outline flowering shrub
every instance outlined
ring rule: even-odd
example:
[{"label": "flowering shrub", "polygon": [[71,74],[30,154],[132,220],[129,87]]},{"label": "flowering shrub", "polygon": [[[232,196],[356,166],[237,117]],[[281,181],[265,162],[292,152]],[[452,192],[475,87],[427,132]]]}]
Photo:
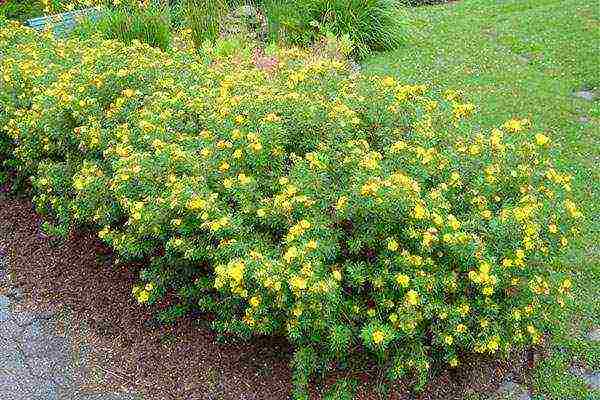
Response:
[{"label": "flowering shrub", "polygon": [[549,309],[568,300],[571,282],[552,267],[574,233],[572,225],[582,215],[571,198],[571,177],[553,165],[550,138],[532,130],[528,120],[514,119],[492,131],[477,131],[470,122],[477,109],[454,90],[437,97],[424,86],[403,84],[391,77],[351,75],[345,62],[311,56],[295,49],[280,49],[272,56],[278,61],[267,69],[256,65],[251,50],[221,57],[207,49],[200,55],[184,52],[168,54],[136,42],[129,46],[115,41],[57,41],[11,24],[0,30],[1,67],[0,114],[5,165],[32,181],[35,205],[48,216],[48,231],[65,235],[70,227],[83,224],[98,226],[99,236],[123,258],[148,259],[148,266],[133,293],[140,303],[154,303],[169,291],[180,298],[179,310],[198,308],[215,316],[213,327],[219,332],[244,336],[285,334],[298,349],[294,358],[296,398],[303,398],[311,374],[365,351],[386,368],[392,381],[410,372],[423,384],[433,362],[456,367],[465,353],[506,353],[512,348],[539,342],[550,321]]}]

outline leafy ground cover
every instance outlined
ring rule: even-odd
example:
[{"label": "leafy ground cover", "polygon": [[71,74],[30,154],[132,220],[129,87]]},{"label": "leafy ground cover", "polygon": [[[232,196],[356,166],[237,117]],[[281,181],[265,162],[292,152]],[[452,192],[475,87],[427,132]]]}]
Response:
[{"label": "leafy ground cover", "polygon": [[[535,126],[547,131],[552,140],[561,146],[560,163],[568,167],[574,175],[577,196],[584,207],[587,219],[575,250],[564,259],[563,267],[576,275],[576,303],[565,315],[553,335],[550,356],[543,360],[530,379],[530,383],[540,398],[561,399],[593,399],[600,393],[588,390],[584,381],[569,372],[572,363],[582,363],[592,367],[600,364],[600,349],[585,335],[600,324],[600,304],[598,300],[598,284],[600,277],[598,235],[600,224],[599,168],[600,82],[598,43],[600,39],[600,9],[591,2],[580,0],[549,0],[507,1],[473,0],[423,8],[412,10],[413,29],[410,44],[397,51],[376,55],[367,61],[365,71],[395,75],[408,82],[426,83],[438,88],[461,87],[475,104],[484,105],[477,113],[483,130],[514,115],[531,120]],[[586,90],[593,100],[587,100],[573,94]]]}]

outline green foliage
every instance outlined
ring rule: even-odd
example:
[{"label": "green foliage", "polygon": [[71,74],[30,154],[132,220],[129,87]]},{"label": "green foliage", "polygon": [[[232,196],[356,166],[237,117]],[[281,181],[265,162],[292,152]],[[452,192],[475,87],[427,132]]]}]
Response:
[{"label": "green foliage", "polygon": [[200,48],[206,41],[214,43],[219,36],[222,21],[228,10],[227,4],[225,0],[184,0],[186,3],[186,10],[188,25],[192,32],[192,38],[196,48]]},{"label": "green foliage", "polygon": [[6,0],[0,2],[0,14],[4,15],[9,19],[13,19],[22,22],[33,18],[40,17],[44,15],[60,13],[93,6],[101,2],[100,0]]},{"label": "green foliage", "polygon": [[350,400],[354,399],[357,384],[356,380],[344,379],[337,382],[328,390],[323,399],[326,400]]},{"label": "green foliage", "polygon": [[298,1],[278,0],[266,0],[263,6],[267,17],[272,35],[281,40],[295,44],[309,45],[328,32],[338,36],[348,35],[355,44],[357,56],[364,56],[374,50],[389,50],[397,47],[402,43],[406,36],[405,26],[406,20],[403,9],[396,0],[302,0]]},{"label": "green foliage", "polygon": [[23,22],[29,19],[43,15],[43,7],[40,1],[22,0],[9,0],[0,4],[0,13],[10,19],[14,19]]},{"label": "green foliage", "polygon": [[17,174],[31,181],[35,204],[60,234],[80,224],[97,226],[99,236],[123,258],[149,260],[133,293],[140,303],[155,303],[168,292],[180,301],[167,320],[192,307],[214,314],[217,333],[244,336],[285,334],[297,349],[294,359],[295,398],[306,399],[310,377],[360,349],[385,369],[392,380],[413,373],[421,386],[433,365],[457,366],[464,353],[505,354],[512,349],[539,342],[554,320],[556,309],[570,300],[571,279],[553,267],[578,231],[572,226],[583,217],[573,199],[571,177],[553,162],[554,151],[547,135],[532,130],[529,119],[513,119],[482,132],[471,121],[477,108],[456,91],[432,93],[423,85],[407,85],[391,77],[354,75],[344,61],[310,55],[299,49],[272,49],[272,63],[267,65],[244,49],[234,53],[204,47],[200,55],[181,51],[170,55],[138,42],[56,40],[10,24],[0,31],[2,80],[0,118],[1,134],[10,143],[3,157]]},{"label": "green foliage", "polygon": [[128,3],[124,2],[118,6],[107,6],[103,8],[100,18],[94,21],[88,19],[83,21],[74,30],[73,35],[83,38],[98,33],[106,39],[115,39],[127,43],[137,40],[165,50],[169,48],[171,43],[171,26],[169,9],[159,4],[150,4],[146,6],[136,2]]}]

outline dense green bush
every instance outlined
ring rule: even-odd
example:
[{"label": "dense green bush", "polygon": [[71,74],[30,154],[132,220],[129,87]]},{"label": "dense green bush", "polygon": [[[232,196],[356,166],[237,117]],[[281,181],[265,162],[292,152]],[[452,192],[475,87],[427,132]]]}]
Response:
[{"label": "dense green bush", "polygon": [[[548,136],[531,132],[528,120],[514,119],[492,131],[479,131],[470,120],[477,109],[454,90],[437,97],[424,86],[403,84],[390,77],[352,75],[344,62],[312,56],[300,50],[276,50],[264,64],[248,51],[225,57],[207,47],[201,55],[181,52],[170,55],[135,41],[130,47],[116,41],[57,41],[11,24],[0,30],[0,121],[5,167],[30,180],[36,208],[46,216],[48,233],[65,235],[77,225],[96,226],[100,237],[124,259],[145,259],[148,265],[133,293],[140,303],[154,303],[170,292],[180,302],[172,314],[195,308],[215,315],[213,326],[219,333],[243,336],[285,334],[297,349],[294,359],[295,398],[304,399],[310,376],[344,359],[351,367],[354,354],[367,352],[395,380],[411,372],[422,385],[434,364],[456,367],[465,353],[505,354],[513,348],[539,342],[552,321],[554,305],[568,300],[571,281],[553,268],[575,231],[571,226],[582,215],[571,198],[571,177],[555,167]],[[352,390],[352,382],[333,388],[344,397]]]},{"label": "dense green bush", "polygon": [[4,0],[0,2],[0,13],[10,19],[14,19],[23,22],[29,19],[42,16],[46,14],[51,14],[69,11],[80,8],[95,6],[100,0]]},{"label": "dense green bush", "polygon": [[210,41],[214,42],[219,36],[222,21],[228,10],[228,6],[225,0],[184,0],[187,21],[189,27],[192,31],[192,38],[196,47],[200,49],[205,41]]},{"label": "dense green bush", "polygon": [[402,8],[397,0],[265,0],[263,5],[272,33],[279,39],[296,44],[308,45],[314,42],[320,37],[329,32],[338,36],[349,35],[355,44],[358,56],[362,56],[373,50],[388,50],[398,47],[403,41],[408,33],[404,30],[406,19]]},{"label": "dense green bush", "polygon": [[84,20],[74,29],[74,34],[79,37],[86,37],[96,33],[107,39],[117,39],[127,44],[135,40],[166,50],[171,46],[171,33],[170,10],[167,5],[157,2],[140,2],[136,0],[121,0],[118,5],[108,5],[103,7],[100,16],[97,20]]}]

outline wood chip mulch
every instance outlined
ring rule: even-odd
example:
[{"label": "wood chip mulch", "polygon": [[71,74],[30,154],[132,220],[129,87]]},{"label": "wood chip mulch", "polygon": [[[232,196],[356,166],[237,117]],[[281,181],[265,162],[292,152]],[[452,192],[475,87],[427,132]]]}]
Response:
[{"label": "wood chip mulch", "polygon": [[[186,316],[169,327],[152,323],[156,310],[138,305],[131,295],[131,288],[136,282],[141,265],[115,265],[110,262],[110,251],[90,232],[78,232],[65,241],[57,244],[40,232],[41,217],[36,214],[30,201],[0,193],[0,250],[6,253],[15,284],[40,308],[68,308],[94,332],[95,340],[93,346],[103,353],[102,369],[106,372],[104,386],[124,388],[143,394],[145,400],[184,400],[207,399],[246,400],[284,400],[290,398],[292,376],[289,365],[293,349],[284,338],[255,338],[251,342],[219,344],[202,317]],[[508,372],[519,375],[525,368],[526,357],[522,355],[511,361],[474,360],[453,372],[446,371],[435,377],[420,395],[411,394],[406,385],[393,386],[391,394],[381,394],[375,384],[378,380],[375,372],[359,375],[359,398],[366,399],[463,399],[468,392],[493,392]],[[316,389],[313,398],[321,398]]]}]

